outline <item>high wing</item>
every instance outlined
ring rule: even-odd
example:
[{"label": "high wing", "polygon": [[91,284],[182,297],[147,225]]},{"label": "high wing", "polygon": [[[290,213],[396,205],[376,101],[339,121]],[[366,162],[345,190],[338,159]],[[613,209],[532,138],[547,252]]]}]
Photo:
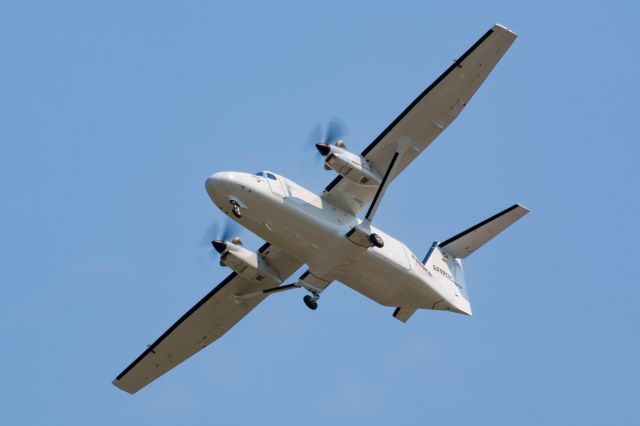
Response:
[{"label": "high wing", "polygon": [[[381,176],[386,172],[396,152],[401,148],[406,148],[388,177],[387,185],[419,155],[459,114],[516,38],[515,34],[503,26],[496,24],[488,31],[435,81],[426,89],[361,153],[376,169]],[[323,191],[322,198],[350,213],[357,214],[367,205],[371,203],[377,191],[376,187],[364,186],[338,176]]]},{"label": "high wing", "polygon": [[[267,295],[260,295],[245,299],[234,299],[233,296],[263,290],[270,286],[269,284],[252,282],[238,275],[234,271],[187,312],[151,345],[134,361],[116,377],[112,384],[127,392],[134,393],[222,336],[262,301]],[[275,269],[283,280],[287,278],[300,267],[301,263],[283,251],[267,243],[259,249],[271,267]]]}]

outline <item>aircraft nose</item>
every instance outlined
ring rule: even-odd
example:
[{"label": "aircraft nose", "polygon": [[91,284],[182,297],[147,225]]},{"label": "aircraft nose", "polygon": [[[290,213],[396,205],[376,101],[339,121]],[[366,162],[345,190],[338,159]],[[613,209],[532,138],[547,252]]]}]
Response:
[{"label": "aircraft nose", "polygon": [[205,183],[205,187],[210,198],[215,202],[222,196],[224,196],[224,188],[228,179],[228,173],[224,172],[219,172],[213,174],[206,179]]}]

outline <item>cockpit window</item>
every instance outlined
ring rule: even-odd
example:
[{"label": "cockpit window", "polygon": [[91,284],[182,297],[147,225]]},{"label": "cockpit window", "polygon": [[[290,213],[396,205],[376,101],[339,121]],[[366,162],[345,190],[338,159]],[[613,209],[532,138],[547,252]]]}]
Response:
[{"label": "cockpit window", "polygon": [[263,171],[261,171],[256,173],[253,175],[258,176],[263,178],[267,178],[273,180],[277,180],[276,176],[271,173]]}]

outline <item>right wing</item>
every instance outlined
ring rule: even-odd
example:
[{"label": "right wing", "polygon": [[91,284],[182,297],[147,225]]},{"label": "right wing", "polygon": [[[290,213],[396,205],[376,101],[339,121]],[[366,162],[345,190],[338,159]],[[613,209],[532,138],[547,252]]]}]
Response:
[{"label": "right wing", "polygon": [[[496,24],[413,101],[361,154],[369,161],[382,176],[388,168],[401,143],[408,148],[401,157],[388,178],[389,183],[416,158],[459,114],[516,38],[514,33],[502,26]],[[364,186],[338,175],[323,191],[322,198],[350,213],[357,215],[363,207],[371,203],[377,191],[376,187]]]},{"label": "right wing", "polygon": [[[234,272],[230,275],[198,302],[151,345],[113,381],[114,385],[127,392],[134,393],[222,336],[245,316],[267,296],[260,295],[245,299],[234,299],[233,296],[263,290],[274,285],[266,280],[261,283],[250,282]],[[283,280],[287,278],[302,265],[299,261],[280,249],[265,243],[259,250],[268,262],[278,273]]]}]

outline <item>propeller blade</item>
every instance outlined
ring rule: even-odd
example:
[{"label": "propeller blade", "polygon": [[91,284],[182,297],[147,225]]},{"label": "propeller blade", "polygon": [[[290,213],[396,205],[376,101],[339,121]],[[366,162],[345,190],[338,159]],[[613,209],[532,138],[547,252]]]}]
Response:
[{"label": "propeller blade", "polygon": [[214,221],[207,229],[203,235],[202,239],[200,243],[200,246],[204,248],[209,248],[212,241],[217,239],[218,234],[217,229],[218,231],[218,224]]},{"label": "propeller blade", "polygon": [[307,138],[305,145],[305,150],[310,151],[308,150],[313,150],[313,147],[317,144],[322,142],[322,127],[319,125],[312,130]]},{"label": "propeller blade", "polygon": [[239,227],[237,223],[229,220],[225,220],[222,227],[221,232],[220,239],[225,241],[229,241],[238,233]]},{"label": "propeller blade", "polygon": [[328,123],[326,133],[324,140],[324,143],[329,144],[335,144],[338,140],[342,140],[346,132],[344,123],[340,120],[336,118],[332,118]]},{"label": "propeller blade", "polygon": [[[316,126],[312,131],[307,139],[306,144],[307,148],[315,145],[316,151],[316,156],[324,161],[331,151],[331,145],[335,145],[341,148],[346,148],[342,139],[347,131],[343,121],[333,117],[326,125],[326,131],[324,137],[323,136],[322,126]],[[330,168],[325,162],[324,166],[325,170],[330,170]]]},{"label": "propeller blade", "polygon": [[201,244],[204,247],[210,247],[211,242],[218,241],[225,242],[237,238],[237,237],[241,230],[240,226],[235,222],[229,219],[225,219],[220,221],[214,221],[209,227],[203,236]]},{"label": "propeller blade", "polygon": [[325,157],[324,148],[320,147],[331,144],[335,144],[342,139],[346,133],[346,127],[343,121],[334,117],[333,119],[329,120],[323,133],[323,126],[317,125],[311,132],[307,138],[305,146],[307,147],[311,147],[315,146],[318,151]]}]

